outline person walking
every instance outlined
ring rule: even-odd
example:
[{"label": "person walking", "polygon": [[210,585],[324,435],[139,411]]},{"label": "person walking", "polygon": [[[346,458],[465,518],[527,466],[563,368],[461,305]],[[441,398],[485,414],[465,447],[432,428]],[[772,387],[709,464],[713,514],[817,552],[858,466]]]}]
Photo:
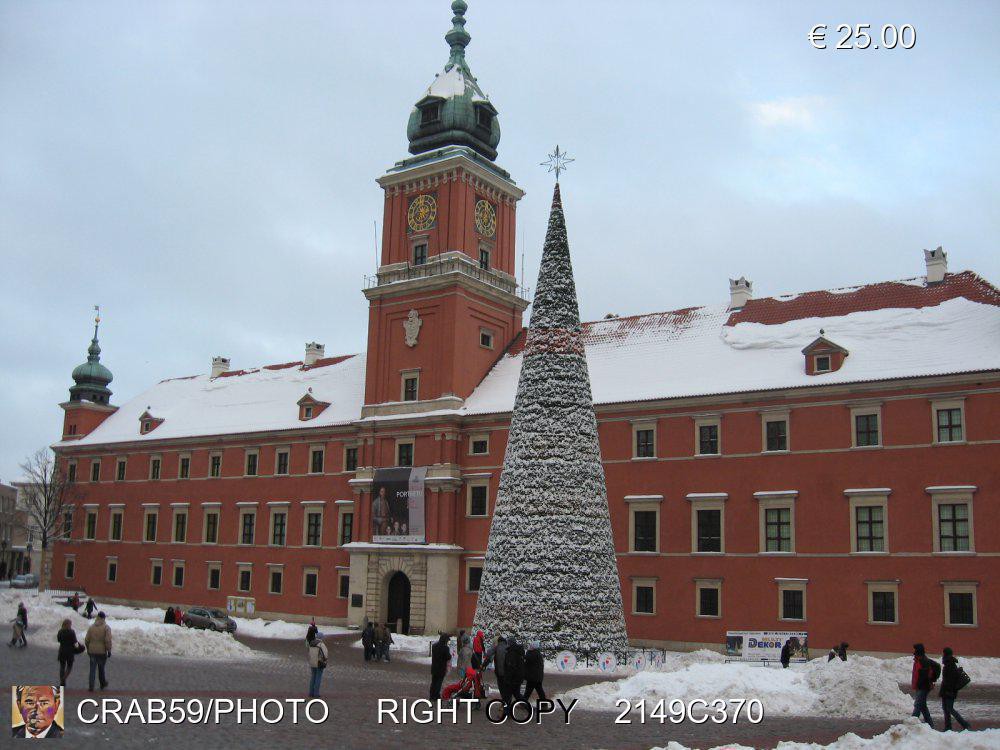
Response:
[{"label": "person walking", "polygon": [[328,649],[317,630],[317,632],[309,643],[308,656],[308,661],[311,671],[311,675],[309,691],[309,697],[314,698],[320,697],[320,689],[323,673],[328,664],[329,654]]},{"label": "person walking", "polygon": [[521,687],[524,680],[525,660],[525,654],[523,646],[517,642],[516,637],[512,636],[506,650],[504,668],[509,696],[511,703],[523,700],[523,695]]},{"label": "person walking", "polygon": [[88,597],[88,601],[84,611],[84,615],[89,619],[93,617],[93,614],[96,608],[96,604],[92,597]]},{"label": "person walking", "polygon": [[392,635],[392,633],[386,625],[382,625],[378,640],[378,656],[379,660],[383,659],[388,663],[390,660],[390,646],[394,641]]},{"label": "person walking", "polygon": [[371,661],[374,655],[375,633],[374,629],[370,621],[362,632],[362,642],[364,649],[364,659],[366,662]]},{"label": "person walking", "polygon": [[940,673],[940,666],[926,655],[924,644],[918,643],[913,646],[914,657],[911,678],[911,688],[915,691],[913,711],[911,715],[915,717],[922,716],[924,721],[933,729],[933,721],[927,703],[928,695]]},{"label": "person walking", "polygon": [[19,611],[13,620],[9,621],[12,623],[12,638],[8,643],[8,647],[18,647],[22,648],[27,645],[25,633],[26,627]]},{"label": "person walking", "polygon": [[78,652],[78,638],[71,625],[71,620],[67,618],[62,621],[61,628],[57,633],[58,651],[57,657],[59,664],[59,673],[60,685],[64,687],[74,665],[75,656]]},{"label": "person walking", "polygon": [[495,645],[488,650],[484,659],[483,669],[485,669],[490,663],[494,663],[494,669],[496,677],[498,690],[505,705],[509,703],[509,694],[505,677],[504,669],[507,646],[507,642],[505,637],[501,635],[497,637]]},{"label": "person walking", "polygon": [[472,667],[472,663],[473,651],[470,639],[468,635],[461,635],[458,642],[458,646],[457,663],[455,673],[457,680],[462,680],[466,674],[466,670]]},{"label": "person walking", "polygon": [[485,634],[480,628],[476,633],[473,639],[473,652],[472,665],[475,670],[482,670],[484,661],[485,651]]},{"label": "person walking", "polygon": [[783,669],[787,669],[789,667],[791,655],[791,639],[785,640],[785,642],[781,650],[780,657],[780,662]]},{"label": "person walking", "polygon": [[108,683],[105,670],[107,660],[111,657],[112,645],[112,636],[111,629],[107,626],[105,613],[100,610],[94,622],[88,629],[85,636],[84,644],[89,657],[90,663],[88,686],[90,692],[94,692],[95,671],[99,677],[101,690],[106,689]]},{"label": "person walking", "polygon": [[958,692],[970,682],[969,677],[959,665],[957,660],[954,656],[952,648],[946,647],[943,651],[941,684],[939,690],[944,718],[944,731],[952,731],[952,725],[951,720],[953,716],[964,730],[969,730],[971,726],[954,707]]},{"label": "person walking", "polygon": [[441,688],[446,675],[451,657],[449,645],[449,635],[442,632],[431,650],[431,682],[429,696],[431,701],[441,699]]},{"label": "person walking", "polygon": [[529,700],[533,692],[537,695],[536,702],[547,700],[542,684],[544,677],[544,657],[540,650],[540,645],[539,641],[533,641],[526,652],[524,660],[524,673],[526,685],[523,697],[525,701]]},{"label": "person walking", "polygon": [[[19,602],[17,613],[18,618],[22,621],[25,633],[29,625],[28,618],[28,612],[23,602]],[[26,646],[26,640],[25,643]]]},{"label": "person walking", "polygon": [[75,591],[69,601],[69,606],[75,611],[73,612],[78,612],[80,605],[80,598],[78,593]]}]

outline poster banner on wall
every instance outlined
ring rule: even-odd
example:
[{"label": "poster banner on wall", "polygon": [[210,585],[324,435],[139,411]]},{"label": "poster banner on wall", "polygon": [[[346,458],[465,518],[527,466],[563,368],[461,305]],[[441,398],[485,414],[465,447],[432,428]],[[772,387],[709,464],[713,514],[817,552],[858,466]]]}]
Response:
[{"label": "poster banner on wall", "polygon": [[425,543],[425,510],[424,489],[427,467],[397,467],[376,470],[372,487],[371,506],[372,540],[376,543]]},{"label": "poster banner on wall", "polygon": [[808,633],[803,631],[726,631],[726,654],[729,659],[745,661],[768,661],[779,662],[782,649],[786,643],[790,643],[790,662],[806,662],[808,658]]}]

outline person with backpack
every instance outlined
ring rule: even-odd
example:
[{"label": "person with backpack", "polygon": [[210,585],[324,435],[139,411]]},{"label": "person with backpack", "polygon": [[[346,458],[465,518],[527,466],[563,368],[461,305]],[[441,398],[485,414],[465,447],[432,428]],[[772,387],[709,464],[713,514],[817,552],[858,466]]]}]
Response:
[{"label": "person with backpack", "polygon": [[524,665],[524,673],[526,684],[523,699],[528,701],[534,691],[536,695],[536,702],[547,700],[542,684],[544,677],[544,658],[540,650],[540,645],[539,641],[533,641],[525,654]]},{"label": "person with backpack", "polygon": [[329,655],[327,647],[322,639],[321,634],[317,632],[313,638],[309,643],[308,656],[308,661],[311,671],[311,675],[309,691],[309,698],[320,698],[320,689],[323,673],[328,663]]},{"label": "person with backpack", "polygon": [[429,696],[431,701],[441,699],[441,689],[444,679],[447,674],[451,656],[449,645],[449,634],[442,632],[431,650],[431,682]]},{"label": "person with backpack", "polygon": [[524,699],[521,687],[524,680],[525,666],[525,654],[523,646],[517,642],[516,637],[512,636],[506,650],[504,661],[504,671],[510,704]]},{"label": "person with backpack", "polygon": [[914,718],[920,716],[933,729],[933,721],[927,703],[927,696],[940,675],[941,669],[940,665],[926,655],[924,644],[918,643],[913,646],[914,657],[911,678],[911,687],[915,692],[913,713],[911,714]]},{"label": "person with backpack", "polygon": [[953,716],[966,731],[972,727],[953,706],[960,690],[969,684],[970,678],[954,656],[952,648],[946,647],[943,651],[942,681],[939,690],[939,694],[941,698],[945,724],[944,731],[952,731],[951,720]]}]

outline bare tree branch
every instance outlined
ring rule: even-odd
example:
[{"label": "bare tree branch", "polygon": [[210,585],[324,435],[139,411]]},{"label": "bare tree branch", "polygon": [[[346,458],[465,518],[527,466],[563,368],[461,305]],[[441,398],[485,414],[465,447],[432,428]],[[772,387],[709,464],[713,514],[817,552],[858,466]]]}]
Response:
[{"label": "bare tree branch", "polygon": [[41,550],[47,549],[51,541],[64,538],[64,530],[63,517],[67,507],[76,495],[76,490],[73,483],[69,482],[67,474],[50,450],[44,448],[39,450],[20,465],[24,478],[23,486],[24,500],[23,507],[30,521],[29,525],[40,535]]}]

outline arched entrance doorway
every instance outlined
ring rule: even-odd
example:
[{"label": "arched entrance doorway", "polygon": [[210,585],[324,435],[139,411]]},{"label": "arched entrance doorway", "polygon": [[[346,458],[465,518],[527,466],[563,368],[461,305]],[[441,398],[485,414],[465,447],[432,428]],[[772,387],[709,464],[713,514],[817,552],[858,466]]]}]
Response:
[{"label": "arched entrance doorway", "polygon": [[[411,585],[409,579],[404,573],[397,571],[389,579],[387,591],[387,626],[395,632],[407,634],[409,630]],[[397,622],[401,623],[397,629]]]}]

